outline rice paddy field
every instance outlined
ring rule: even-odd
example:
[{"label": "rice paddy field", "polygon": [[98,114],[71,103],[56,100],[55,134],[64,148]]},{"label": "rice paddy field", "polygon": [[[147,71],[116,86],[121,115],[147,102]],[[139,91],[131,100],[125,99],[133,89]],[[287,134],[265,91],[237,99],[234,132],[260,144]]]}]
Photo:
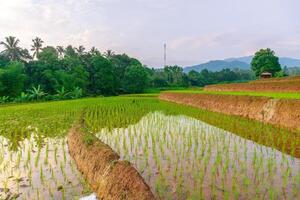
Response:
[{"label": "rice paddy field", "polygon": [[112,147],[122,158],[131,162],[148,184],[155,195],[159,199],[281,199],[300,199],[300,134],[254,121],[161,101],[154,95],[137,96],[95,98],[67,101],[1,106],[0,114],[0,199],[76,199],[88,195],[92,192],[70,156],[66,142],[66,136],[70,127],[80,119],[84,121],[84,130],[95,135],[101,140]]}]

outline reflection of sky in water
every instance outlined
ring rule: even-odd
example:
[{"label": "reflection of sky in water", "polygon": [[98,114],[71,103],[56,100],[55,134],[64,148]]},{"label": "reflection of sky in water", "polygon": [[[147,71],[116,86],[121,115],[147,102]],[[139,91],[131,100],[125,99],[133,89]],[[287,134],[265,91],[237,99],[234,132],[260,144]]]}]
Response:
[{"label": "reflection of sky in water", "polygon": [[25,139],[23,142],[19,142],[19,148],[15,151],[10,151],[11,147],[12,141],[0,136],[0,199],[14,199],[11,197],[18,197],[17,199],[75,199],[85,195],[83,193],[89,192],[86,187],[85,181],[82,179],[81,175],[77,170],[75,163],[71,159],[68,153],[68,149],[66,139],[57,139],[43,138],[42,140],[36,139],[40,137],[33,133],[29,139]]},{"label": "reflection of sky in water", "polygon": [[237,196],[243,199],[275,197],[276,198],[300,198],[300,160],[280,152],[274,149],[260,145],[252,141],[244,139],[231,133],[192,118],[184,116],[166,116],[158,111],[147,115],[140,120],[137,124],[124,128],[114,129],[111,131],[104,129],[97,134],[99,138],[108,144],[120,154],[122,158],[130,160],[139,170],[148,183],[151,185],[152,190],[157,190],[157,193],[164,193],[168,195],[159,195],[164,198],[168,197],[179,199],[190,197],[201,197],[209,198],[214,196],[220,198],[232,197]]}]

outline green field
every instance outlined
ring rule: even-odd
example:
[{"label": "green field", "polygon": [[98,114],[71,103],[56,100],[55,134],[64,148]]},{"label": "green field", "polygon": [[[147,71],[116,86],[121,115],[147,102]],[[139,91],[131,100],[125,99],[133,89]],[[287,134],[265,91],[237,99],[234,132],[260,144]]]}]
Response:
[{"label": "green field", "polygon": [[201,89],[186,89],[184,90],[169,90],[165,92],[169,92],[187,93],[196,94],[209,94],[226,95],[230,95],[249,96],[260,96],[273,98],[278,99],[300,99],[300,93],[291,93],[273,92],[232,92],[213,91],[205,91]]},{"label": "green field", "polygon": [[75,199],[90,193],[90,189],[81,175],[77,170],[75,164],[68,154],[66,136],[70,127],[80,119],[84,120],[84,127],[87,133],[94,134],[104,142],[108,144],[124,159],[129,160],[140,173],[149,185],[156,196],[162,199],[191,199],[212,198],[219,199],[246,198],[255,197],[259,199],[266,195],[270,199],[277,199],[285,196],[292,199],[299,198],[300,168],[299,152],[300,138],[299,133],[295,133],[251,120],[216,113],[177,104],[161,101],[153,94],[145,95],[91,98],[75,100],[25,104],[4,106],[0,107],[0,189],[0,199],[5,199],[8,195],[28,199]]}]

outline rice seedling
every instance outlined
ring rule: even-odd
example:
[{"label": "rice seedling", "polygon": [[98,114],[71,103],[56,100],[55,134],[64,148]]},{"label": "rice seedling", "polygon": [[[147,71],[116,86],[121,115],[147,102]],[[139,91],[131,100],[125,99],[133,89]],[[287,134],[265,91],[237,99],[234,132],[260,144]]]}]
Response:
[{"label": "rice seedling", "polygon": [[[1,107],[0,118],[1,122],[0,127],[0,187],[9,189],[14,192],[20,193],[22,199],[71,199],[76,194],[90,192],[89,188],[74,165],[68,153],[65,137],[69,129],[76,120],[83,116],[84,130],[93,133],[120,154],[121,158],[131,161],[145,179],[157,196],[166,199],[227,199],[256,197],[262,199],[266,189],[271,188],[266,195],[271,199],[279,199],[283,197],[294,199],[299,198],[300,176],[300,154],[299,150],[300,142],[299,134],[249,120],[219,114],[170,103],[162,102],[152,97],[114,97],[112,98],[94,98],[70,101],[29,104],[14,106]],[[20,181],[15,188],[10,185],[11,181],[8,177],[12,175],[27,181]],[[14,173],[13,166],[17,166],[19,173]],[[60,185],[64,185],[63,189],[57,190]]]},{"label": "rice seedling", "polygon": [[[116,128],[112,130],[104,128],[99,130],[96,134],[101,140],[109,144],[112,148],[116,149],[123,158],[131,159],[130,161],[137,165],[148,157],[147,166],[148,170],[143,168],[140,172],[156,192],[158,197],[162,198],[162,191],[164,191],[164,196],[172,195],[173,199],[191,198],[195,197],[195,193],[190,191],[199,191],[198,196],[216,199],[222,198],[227,199],[234,198],[232,199],[248,198],[253,194],[257,194],[257,198],[262,198],[264,188],[273,187],[269,197],[279,198],[283,196],[278,174],[282,174],[286,173],[286,177],[290,177],[289,171],[289,167],[285,165],[278,172],[278,167],[281,161],[280,158],[283,154],[272,148],[267,148],[248,140],[246,140],[231,133],[185,116],[168,116],[160,112],[150,112],[149,114],[140,119],[138,123],[126,126],[128,128]],[[299,160],[285,154],[284,157],[291,166],[291,170],[294,176],[299,168]],[[172,194],[169,190],[162,189],[162,176],[167,181],[166,185],[172,185],[172,179],[176,180],[176,195]],[[133,141],[133,136],[140,141],[136,151],[130,151]],[[294,184],[299,184],[287,178],[287,187],[292,188]],[[135,154],[137,152],[143,152],[142,158],[127,153]],[[256,192],[256,185],[263,182],[260,190]],[[117,137],[122,142],[122,146],[115,142]],[[147,172],[152,170],[151,178]],[[172,159],[175,164],[168,164]],[[200,176],[193,175],[196,171]],[[266,172],[267,176],[260,176]],[[277,181],[278,185],[271,183]],[[293,196],[290,192],[287,196]],[[175,145],[168,145],[170,143]]]}]

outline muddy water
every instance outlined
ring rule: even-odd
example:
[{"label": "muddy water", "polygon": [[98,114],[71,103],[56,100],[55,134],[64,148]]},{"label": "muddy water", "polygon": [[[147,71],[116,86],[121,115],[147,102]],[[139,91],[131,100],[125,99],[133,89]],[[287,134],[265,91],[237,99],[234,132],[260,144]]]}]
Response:
[{"label": "muddy water", "polygon": [[120,154],[121,158],[131,161],[143,176],[152,189],[156,196],[162,199],[199,199],[203,198],[208,199],[300,199],[300,159],[294,158],[271,148],[266,147],[242,138],[231,133],[192,118],[184,116],[167,116],[160,112],[155,112],[147,115],[142,118],[139,123],[130,126],[126,128],[119,128],[111,130],[106,129],[102,129],[97,135],[101,140],[109,145]]},{"label": "muddy water", "polygon": [[68,147],[64,138],[59,139],[41,138],[33,131],[32,137],[21,142],[16,150],[11,149],[12,142],[1,136],[0,137],[0,199],[26,199],[30,200],[41,199],[77,199],[80,197],[84,196],[90,192],[86,183],[82,178],[80,173],[77,171],[76,166],[71,159],[68,152]]}]

